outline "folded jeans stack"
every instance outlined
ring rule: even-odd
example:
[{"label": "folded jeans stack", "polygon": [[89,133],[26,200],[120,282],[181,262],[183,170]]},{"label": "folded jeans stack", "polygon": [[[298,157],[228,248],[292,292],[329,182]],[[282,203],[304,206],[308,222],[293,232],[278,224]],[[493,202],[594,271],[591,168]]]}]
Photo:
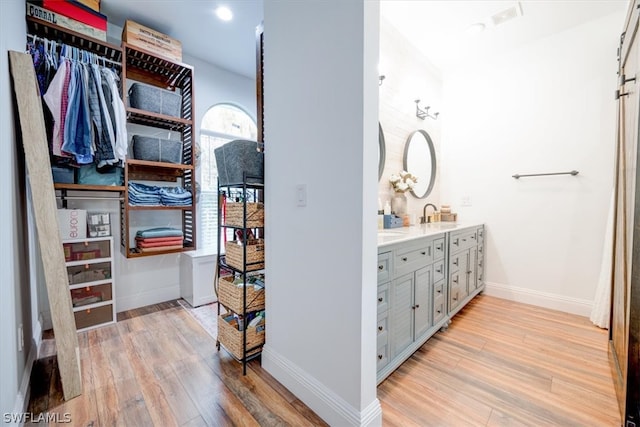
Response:
[{"label": "folded jeans stack", "polygon": [[141,230],[136,233],[136,246],[140,252],[154,252],[179,249],[183,248],[183,233],[181,230],[169,227],[159,227],[161,228],[156,228]]},{"label": "folded jeans stack", "polygon": [[190,191],[180,187],[167,187],[151,186],[139,183],[129,182],[129,205],[134,206],[188,206],[192,204],[192,195]]}]

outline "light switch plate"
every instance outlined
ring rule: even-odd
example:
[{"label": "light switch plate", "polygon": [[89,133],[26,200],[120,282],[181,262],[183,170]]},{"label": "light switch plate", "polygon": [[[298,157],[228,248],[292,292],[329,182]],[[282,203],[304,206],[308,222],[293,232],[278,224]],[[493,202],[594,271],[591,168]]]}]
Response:
[{"label": "light switch plate", "polygon": [[307,185],[305,184],[300,184],[296,185],[296,205],[299,207],[305,207],[307,204]]}]

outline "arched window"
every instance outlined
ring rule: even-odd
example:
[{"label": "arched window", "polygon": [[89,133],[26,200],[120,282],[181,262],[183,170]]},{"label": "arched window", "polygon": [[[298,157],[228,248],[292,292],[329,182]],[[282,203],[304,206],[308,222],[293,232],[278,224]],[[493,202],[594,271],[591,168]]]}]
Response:
[{"label": "arched window", "polygon": [[199,240],[201,248],[215,248],[217,239],[217,211],[218,207],[217,180],[218,176],[214,150],[224,144],[235,139],[257,140],[257,127],[255,121],[243,110],[231,104],[224,103],[215,105],[208,110],[203,118],[200,133],[200,148],[199,171],[201,191],[199,202],[200,210],[200,233]]}]

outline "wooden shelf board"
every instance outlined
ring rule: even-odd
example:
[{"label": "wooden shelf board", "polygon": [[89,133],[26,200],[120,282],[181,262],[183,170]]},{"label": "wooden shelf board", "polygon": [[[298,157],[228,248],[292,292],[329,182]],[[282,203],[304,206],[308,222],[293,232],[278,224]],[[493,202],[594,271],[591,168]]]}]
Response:
[{"label": "wooden shelf board", "polygon": [[120,47],[75,31],[45,21],[34,17],[26,16],[28,33],[33,34],[53,40],[65,43],[72,46],[80,48],[84,50],[96,53],[118,63],[122,60],[122,50]]},{"label": "wooden shelf board", "polygon": [[78,184],[74,184],[54,183],[54,188],[57,190],[63,190],[86,191],[97,191],[120,192],[124,192],[126,187],[122,186],[108,186],[96,185]]},{"label": "wooden shelf board", "polygon": [[136,258],[150,256],[178,253],[195,250],[195,248],[191,246],[187,247],[184,247],[180,249],[168,250],[164,251],[148,252],[137,252],[136,249],[129,249],[127,252],[127,258]]},{"label": "wooden shelf board", "polygon": [[152,210],[194,210],[194,205],[180,206],[149,206],[143,205],[137,206],[129,205],[127,209],[137,211],[147,210],[145,211]]},{"label": "wooden shelf board", "polygon": [[162,168],[166,169],[183,170],[193,170],[195,166],[188,164],[179,164],[163,162],[158,162],[142,160],[134,159],[127,159],[126,163],[130,168],[141,167]]},{"label": "wooden shelf board", "polygon": [[184,118],[170,116],[151,112],[131,107],[127,107],[126,110],[128,118],[128,122],[143,125],[163,128],[170,130],[178,131],[188,126],[193,126],[193,120]]}]

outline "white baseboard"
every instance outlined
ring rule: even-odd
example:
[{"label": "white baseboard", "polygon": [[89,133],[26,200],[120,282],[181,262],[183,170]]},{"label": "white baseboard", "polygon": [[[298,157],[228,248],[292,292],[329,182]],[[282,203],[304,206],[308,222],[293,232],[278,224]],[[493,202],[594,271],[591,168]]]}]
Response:
[{"label": "white baseboard", "polygon": [[273,376],[329,424],[338,426],[378,426],[382,424],[382,412],[379,400],[377,398],[363,410],[359,411],[334,392],[282,355],[272,350],[268,345],[263,346],[262,359],[262,366]]},{"label": "white baseboard", "polygon": [[[27,360],[24,368],[19,390],[16,396],[14,405],[13,414],[21,414],[26,412],[28,407],[30,394],[30,379],[34,363],[35,363],[42,338],[41,327],[37,326],[41,331],[36,335],[32,341]],[[14,425],[22,425],[18,424],[14,423]]]},{"label": "white baseboard", "polygon": [[496,283],[485,282],[486,287],[484,293],[487,295],[509,300],[525,303],[551,309],[557,310],[582,316],[589,317],[592,309],[593,303],[592,301],[528,289]]},{"label": "white baseboard", "polygon": [[119,296],[116,297],[116,312],[120,312],[155,304],[180,298],[180,287],[177,283],[176,285],[147,291],[128,296],[121,297]]}]

